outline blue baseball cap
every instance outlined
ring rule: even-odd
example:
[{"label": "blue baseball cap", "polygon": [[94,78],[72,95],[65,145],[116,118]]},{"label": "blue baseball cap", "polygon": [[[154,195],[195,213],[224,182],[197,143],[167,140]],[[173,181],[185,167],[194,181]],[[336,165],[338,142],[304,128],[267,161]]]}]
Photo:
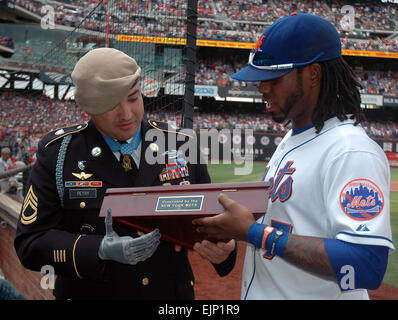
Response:
[{"label": "blue baseball cap", "polygon": [[248,66],[242,69],[238,72],[232,75],[232,79],[248,82],[255,82],[275,79],[283,76],[297,67],[306,65],[317,62],[330,60],[341,56],[341,44],[340,37],[335,27],[327,20],[311,14],[298,13],[294,13],[289,16],[284,17],[278,20],[265,30],[257,42],[255,47],[250,54],[249,59]]}]

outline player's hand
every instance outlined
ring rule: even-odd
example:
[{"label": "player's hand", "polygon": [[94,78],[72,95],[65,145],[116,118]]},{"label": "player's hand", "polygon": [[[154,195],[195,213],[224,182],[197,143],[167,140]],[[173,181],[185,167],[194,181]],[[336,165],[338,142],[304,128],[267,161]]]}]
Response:
[{"label": "player's hand", "polygon": [[225,208],[225,212],[215,216],[197,219],[193,219],[192,223],[197,226],[197,231],[200,232],[206,233],[211,237],[217,239],[235,239],[245,241],[247,241],[247,234],[250,227],[255,221],[255,218],[248,208],[231,199],[224,194],[219,194],[218,199],[219,203]]},{"label": "player's hand", "polygon": [[198,242],[194,244],[193,249],[201,255],[201,257],[215,264],[219,264],[226,260],[234,249],[235,247],[235,241],[233,239],[226,243],[221,241],[217,243],[214,243],[207,240],[203,240],[202,242]]},{"label": "player's hand", "polygon": [[156,229],[149,233],[136,238],[133,238],[129,236],[125,236],[121,237],[113,230],[111,210],[108,208],[105,222],[106,234],[101,242],[98,253],[98,256],[103,260],[111,260],[126,264],[134,265],[141,261],[151,257],[156,250],[160,242],[160,238],[161,236],[158,229]]}]

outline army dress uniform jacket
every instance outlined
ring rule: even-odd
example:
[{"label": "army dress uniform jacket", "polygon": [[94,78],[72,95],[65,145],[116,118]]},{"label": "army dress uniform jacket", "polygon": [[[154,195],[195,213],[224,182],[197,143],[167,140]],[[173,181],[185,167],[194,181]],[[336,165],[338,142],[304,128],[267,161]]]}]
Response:
[{"label": "army dress uniform jacket", "polygon": [[[188,258],[187,249],[176,252],[172,243],[161,241],[153,256],[135,265],[129,265],[111,261],[103,261],[98,256],[98,249],[105,233],[104,218],[98,218],[106,188],[115,188],[164,185],[159,176],[166,164],[150,164],[145,161],[145,152],[161,152],[166,154],[177,150],[167,150],[167,143],[145,141],[145,135],[150,130],[167,133],[171,131],[167,124],[150,121],[142,121],[141,159],[138,172],[132,175],[126,173],[91,120],[88,123],[59,130],[47,134],[39,143],[36,162],[32,169],[28,183],[27,193],[23,204],[14,243],[18,257],[26,268],[38,271],[47,264],[54,268],[56,276],[54,295],[58,299],[194,299],[194,278]],[[184,179],[192,183],[210,183],[210,178],[205,164],[192,164],[187,162],[189,176],[168,181],[173,184],[178,184]],[[219,275],[227,275],[232,269],[236,259],[236,248],[229,258],[221,264],[214,266]],[[138,231],[113,221],[113,229],[120,236],[129,235],[135,237],[140,235]],[[177,146],[181,145],[184,141],[177,141]]]}]

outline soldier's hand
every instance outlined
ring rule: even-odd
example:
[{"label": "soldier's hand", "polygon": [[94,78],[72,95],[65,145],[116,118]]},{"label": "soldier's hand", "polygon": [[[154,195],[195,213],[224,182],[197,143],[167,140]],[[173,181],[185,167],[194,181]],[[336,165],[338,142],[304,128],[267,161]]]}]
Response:
[{"label": "soldier's hand", "polygon": [[98,256],[103,260],[111,260],[126,264],[134,265],[141,261],[150,257],[156,250],[160,242],[160,238],[161,236],[158,229],[139,237],[135,238],[128,236],[124,236],[120,237],[113,229],[112,224],[112,219],[111,210],[108,208],[105,223],[106,234],[101,242],[98,253]]},{"label": "soldier's hand", "polygon": [[202,258],[206,259],[215,264],[219,264],[226,260],[234,249],[236,243],[234,239],[233,239],[226,243],[221,241],[221,242],[214,243],[210,241],[206,240],[199,242],[195,243],[193,249],[200,254]]}]

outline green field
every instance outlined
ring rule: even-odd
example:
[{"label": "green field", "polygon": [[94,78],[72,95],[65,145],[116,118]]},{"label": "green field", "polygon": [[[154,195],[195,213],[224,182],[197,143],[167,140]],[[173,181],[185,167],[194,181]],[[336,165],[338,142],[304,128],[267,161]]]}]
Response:
[{"label": "green field", "polygon": [[[234,172],[235,166],[230,164],[209,164],[208,169],[213,183],[230,182],[260,181],[261,181],[265,168],[265,163],[253,163],[253,169],[251,173],[247,175],[235,175]],[[388,267],[383,282],[398,288],[398,254],[394,251],[389,257]],[[394,246],[396,246],[398,242],[398,193],[394,192],[390,196],[391,208],[391,222]],[[391,169],[391,179],[397,181],[398,181],[398,169]],[[237,166],[242,168],[244,166]]]},{"label": "green field", "polygon": [[[385,275],[384,282],[398,288],[398,256],[397,251],[394,251],[389,257],[388,267]],[[391,212],[391,223],[393,239],[394,246],[396,247],[398,243],[398,192],[392,192],[390,197],[391,207],[390,214]],[[398,169],[394,169],[396,177],[398,174]],[[392,176],[393,178],[393,173]]]}]

